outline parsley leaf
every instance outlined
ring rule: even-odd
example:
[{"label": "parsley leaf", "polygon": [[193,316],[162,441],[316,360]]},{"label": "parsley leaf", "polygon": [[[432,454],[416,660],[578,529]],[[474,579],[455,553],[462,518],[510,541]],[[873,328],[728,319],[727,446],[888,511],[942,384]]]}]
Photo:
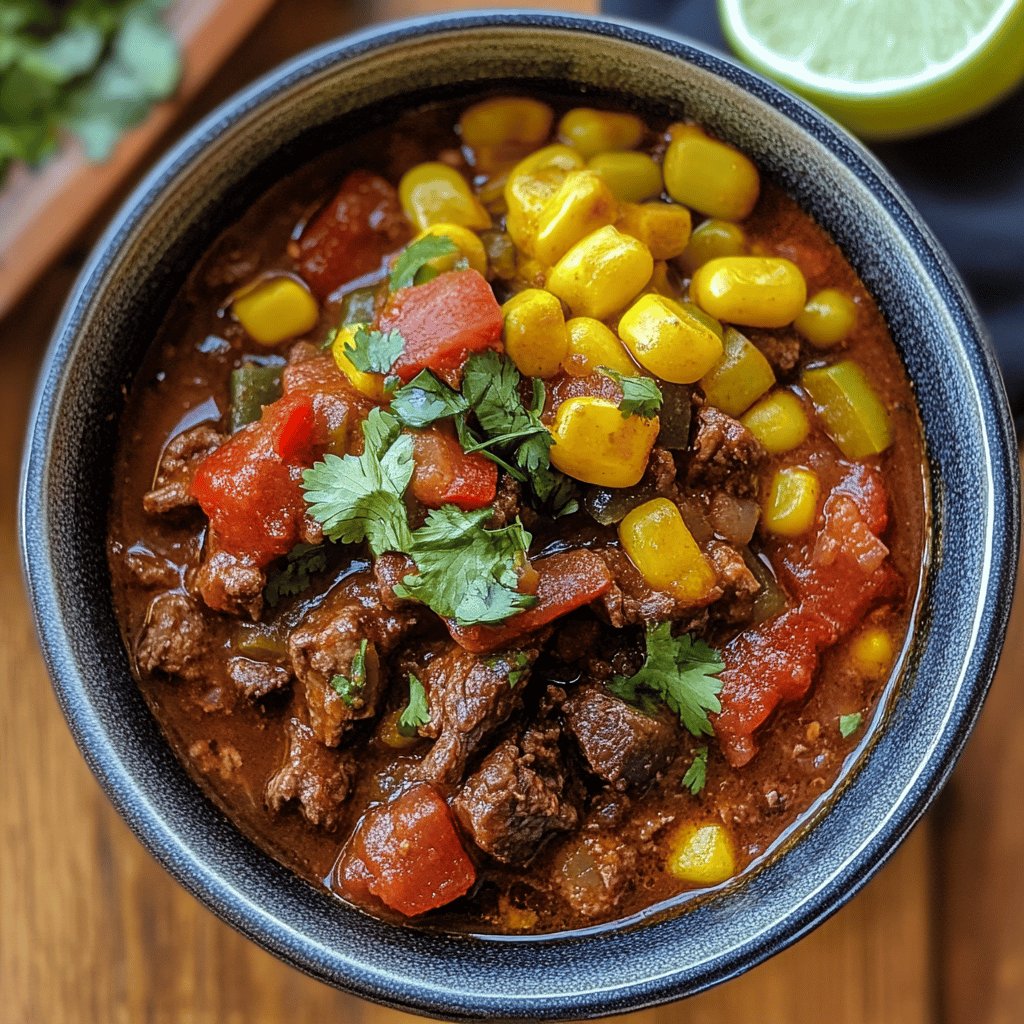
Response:
[{"label": "parsley leaf", "polygon": [[628,678],[617,675],[607,688],[624,699],[635,702],[646,691],[660,698],[678,715],[683,725],[695,736],[714,734],[707,712],[720,712],[721,706],[718,696],[723,684],[715,676],[724,669],[724,663],[717,651],[689,634],[673,637],[670,622],[647,628],[645,661],[639,672]]},{"label": "parsley leaf", "polygon": [[286,565],[270,574],[264,592],[264,598],[269,607],[275,607],[282,598],[296,595],[310,587],[310,575],[323,571],[327,565],[327,555],[323,544],[313,545],[301,543],[294,546],[287,556]]},{"label": "parsley leaf", "polygon": [[379,408],[373,408],[363,424],[365,443],[363,455],[339,457],[330,453],[303,474],[303,486],[309,513],[322,525],[325,537],[335,542],[354,543],[367,540],[372,551],[378,555],[386,551],[409,551],[411,538],[403,495],[413,473],[413,440],[408,434],[400,434],[400,426],[397,419]]},{"label": "parsley leaf", "polygon": [[701,792],[706,784],[706,777],[708,754],[708,745],[703,745],[698,748],[692,761],[682,779],[682,785],[690,790],[691,794],[695,796]]},{"label": "parsley leaf", "polygon": [[352,708],[361,707],[364,702],[361,693],[365,686],[366,678],[366,653],[368,641],[364,638],[352,660],[349,677],[339,674],[334,675],[329,684],[341,698],[344,703]]},{"label": "parsley leaf", "polygon": [[657,383],[651,378],[643,376],[627,376],[609,367],[601,366],[598,371],[618,384],[622,390],[623,396],[619,403],[619,408],[624,419],[633,415],[649,419],[656,416],[663,402],[663,395]]},{"label": "parsley leaf", "polygon": [[483,526],[494,514],[490,507],[464,512],[451,504],[430,512],[424,525],[414,532],[407,552],[417,564],[419,573],[406,576],[394,589],[396,596],[418,599],[439,615],[453,619],[459,626],[502,622],[515,613],[536,604],[536,597],[518,592],[516,565],[529,546],[531,538],[519,521],[503,528],[490,530]]},{"label": "parsley leaf", "polygon": [[422,683],[414,674],[409,672],[409,702],[399,717],[398,722],[399,731],[405,735],[412,736],[416,734],[418,728],[427,724],[431,718],[425,689]]},{"label": "parsley leaf", "polygon": [[417,273],[427,265],[431,260],[457,253],[459,249],[453,240],[445,235],[428,234],[408,245],[399,256],[394,265],[390,275],[390,286],[392,291],[411,286],[416,282]]},{"label": "parsley leaf", "polygon": [[851,714],[839,716],[839,729],[840,733],[843,738],[849,738],[860,727],[862,720],[862,714],[859,712]]},{"label": "parsley leaf", "polygon": [[469,403],[465,397],[454,390],[428,370],[423,370],[408,384],[396,390],[391,403],[391,412],[403,425],[416,429],[423,429],[438,420],[463,413],[469,409]]},{"label": "parsley leaf", "polygon": [[405,340],[398,330],[392,330],[385,333],[359,325],[354,334],[352,345],[346,347],[346,354],[349,360],[356,369],[362,372],[387,374],[404,350]]}]

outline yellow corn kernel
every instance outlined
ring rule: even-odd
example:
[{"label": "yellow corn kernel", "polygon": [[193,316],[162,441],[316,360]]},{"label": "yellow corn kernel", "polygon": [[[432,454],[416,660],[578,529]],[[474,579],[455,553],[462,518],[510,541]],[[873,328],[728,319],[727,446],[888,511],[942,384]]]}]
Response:
[{"label": "yellow corn kernel", "polygon": [[549,272],[546,287],[568,305],[574,314],[604,319],[624,308],[647,284],[653,271],[653,259],[648,248],[642,242],[620,232],[613,225],[607,225],[588,235],[571,248]]},{"label": "yellow corn kernel", "polygon": [[664,188],[660,166],[646,153],[626,151],[597,153],[587,161],[587,167],[601,176],[617,199],[623,202],[641,202],[659,195]]},{"label": "yellow corn kernel", "polygon": [[681,293],[681,289],[667,262],[663,260],[655,260],[654,269],[646,290],[674,299],[679,300]]},{"label": "yellow corn kernel", "polygon": [[572,146],[586,157],[607,151],[633,150],[642,140],[646,129],[643,120],[633,114],[580,107],[568,111],[562,118],[558,127],[558,137],[564,142]]},{"label": "yellow corn kernel", "polygon": [[888,631],[881,626],[867,626],[853,640],[850,647],[851,662],[856,671],[869,680],[876,681],[885,677],[893,664],[894,651],[892,639]]},{"label": "yellow corn kernel", "polygon": [[460,259],[465,259],[469,266],[484,276],[487,272],[488,261],[484,244],[476,233],[460,225],[451,223],[439,223],[430,226],[417,236],[417,240],[429,235],[448,237],[456,246],[459,252],[434,258],[425,264],[440,273],[453,270]]},{"label": "yellow corn kernel", "polygon": [[716,585],[716,576],[687,527],[676,505],[666,498],[655,498],[630,511],[619,524],[618,533],[622,546],[646,582],[653,588],[671,593],[682,601],[697,602],[704,600]]},{"label": "yellow corn kernel", "polygon": [[506,302],[502,308],[504,323],[503,337],[506,352],[522,375],[534,377],[549,377],[558,372],[568,350],[568,339],[565,321],[560,301],[548,291],[531,288],[518,293]]},{"label": "yellow corn kernel", "polygon": [[745,254],[748,245],[743,229],[738,225],[723,220],[709,219],[700,224],[693,230],[686,249],[678,260],[683,271],[691,276],[699,267],[713,259],[729,256],[739,256]]},{"label": "yellow corn kernel", "polygon": [[554,111],[546,104],[530,97],[492,97],[472,105],[464,110],[459,120],[459,130],[462,141],[474,150],[485,148],[521,145],[535,148],[545,141],[550,133]]},{"label": "yellow corn kernel", "polygon": [[568,399],[559,405],[552,428],[554,443],[550,450],[551,463],[559,470],[582,482],[608,487],[633,487],[642,477],[659,429],[658,417],[647,419],[637,416],[624,417],[615,402],[600,397],[582,396]]},{"label": "yellow corn kernel", "polygon": [[361,371],[351,362],[347,350],[355,347],[355,334],[362,327],[369,327],[365,324],[350,324],[340,328],[331,346],[331,351],[336,364],[355,389],[368,397],[377,401],[382,401],[384,397],[383,375]]},{"label": "yellow corn kernel", "polygon": [[852,360],[845,360],[834,365],[805,371],[801,378],[801,385],[811,398],[828,434],[847,458],[858,459],[883,452],[892,442],[891,426],[886,408],[868,381],[861,367]]},{"label": "yellow corn kernel", "polygon": [[713,259],[694,272],[690,287],[691,297],[704,310],[721,321],[754,327],[773,328],[790,324],[803,308],[806,298],[806,282],[800,269],[789,260],[775,257],[740,256]]},{"label": "yellow corn kernel", "polygon": [[721,358],[723,347],[722,339],[705,323],[677,302],[657,294],[648,293],[640,297],[621,317],[618,327],[619,334],[626,347],[638,363],[657,377],[673,383],[695,383]]},{"label": "yellow corn kernel", "polygon": [[446,164],[438,162],[426,162],[413,167],[402,176],[398,189],[401,205],[410,222],[420,231],[438,223],[452,223],[474,229],[485,229],[491,226],[490,215],[473,193],[469,184],[459,172]]},{"label": "yellow corn kernel", "polygon": [[618,211],[618,204],[607,185],[599,176],[588,170],[570,171],[558,189],[545,205],[538,217],[531,251],[538,259],[549,266],[557,262],[572,246],[596,230],[615,221]]},{"label": "yellow corn kernel", "polygon": [[655,260],[668,260],[680,255],[685,249],[689,240],[691,228],[690,212],[679,204],[656,202],[642,204],[624,203],[616,226],[622,231],[638,239],[646,244]]},{"label": "yellow corn kernel", "polygon": [[572,376],[582,377],[596,373],[599,367],[607,367],[628,376],[636,375],[639,369],[630,357],[619,338],[603,322],[587,317],[577,317],[567,321],[568,351],[562,362],[562,369]]},{"label": "yellow corn kernel", "polygon": [[732,877],[737,872],[731,839],[725,827],[717,822],[700,825],[684,825],[674,835],[671,841],[667,866],[670,873],[680,880],[698,885],[715,885]]},{"label": "yellow corn kernel", "polygon": [[583,168],[585,162],[576,151],[564,145],[557,144],[542,148],[527,156],[513,167],[506,181],[504,192],[507,209],[506,229],[518,247],[528,251],[536,231],[536,223],[546,203],[557,190],[569,172]]},{"label": "yellow corn kernel", "polygon": [[691,302],[682,302],[680,304],[683,308],[717,335],[724,343],[724,329],[721,323]]},{"label": "yellow corn kernel", "polygon": [[741,417],[741,421],[770,454],[781,454],[799,446],[809,434],[810,422],[801,400],[792,392],[785,390],[777,390],[757,403]]},{"label": "yellow corn kernel", "polygon": [[699,126],[678,124],[670,128],[670,142],[664,157],[663,170],[666,190],[673,199],[710,217],[728,221],[740,221],[749,215],[757,202],[760,187],[758,170],[746,156],[732,146],[710,137]]},{"label": "yellow corn kernel", "polygon": [[792,537],[800,536],[811,529],[815,521],[820,490],[817,474],[804,468],[791,467],[777,470],[774,475],[764,509],[762,524],[766,530],[779,536]]},{"label": "yellow corn kernel", "polygon": [[794,326],[798,332],[816,347],[824,349],[833,347],[843,341],[854,327],[858,309],[850,297],[837,289],[827,288],[818,292],[808,300],[803,310],[795,319]]},{"label": "yellow corn kernel", "polygon": [[729,415],[735,417],[739,416],[775,384],[775,377],[771,366],[761,351],[739,332],[727,326],[724,333],[724,350],[721,358],[701,380],[701,386],[709,403]]},{"label": "yellow corn kernel", "polygon": [[236,318],[252,339],[261,344],[271,346],[306,333],[315,326],[319,316],[318,304],[305,284],[292,277],[280,276],[260,280],[237,294],[232,301],[232,310]]}]

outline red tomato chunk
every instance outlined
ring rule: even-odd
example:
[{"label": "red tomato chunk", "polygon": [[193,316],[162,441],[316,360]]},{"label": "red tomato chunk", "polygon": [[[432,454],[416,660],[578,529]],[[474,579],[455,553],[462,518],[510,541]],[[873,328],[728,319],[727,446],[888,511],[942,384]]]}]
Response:
[{"label": "red tomato chunk", "polygon": [[411,483],[411,491],[416,500],[427,508],[436,509],[445,504],[454,504],[464,510],[479,509],[492,503],[495,499],[498,473],[496,464],[478,453],[466,454],[455,436],[435,428],[415,433],[413,437],[415,466]]}]

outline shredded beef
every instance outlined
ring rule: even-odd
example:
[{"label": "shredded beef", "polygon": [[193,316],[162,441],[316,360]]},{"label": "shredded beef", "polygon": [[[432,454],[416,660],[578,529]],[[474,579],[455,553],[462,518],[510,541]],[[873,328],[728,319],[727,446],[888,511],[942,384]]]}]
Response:
[{"label": "shredded beef", "polygon": [[228,660],[228,676],[243,695],[250,700],[259,700],[288,686],[291,679],[291,672],[285,667],[267,662],[236,656]]},{"label": "shredded beef", "polygon": [[139,636],[136,648],[136,659],[140,670],[145,673],[160,672],[192,679],[200,672],[199,662],[208,645],[205,621],[202,611],[187,595],[176,592],[164,592],[153,598],[148,607],[145,624]]},{"label": "shredded beef", "polygon": [[320,742],[312,729],[294,717],[287,723],[288,749],[283,763],[268,781],[265,796],[267,804],[272,810],[279,813],[288,801],[297,800],[301,814],[308,822],[327,831],[335,830],[340,820],[342,807],[350,791],[357,769],[353,755],[329,749]]},{"label": "shredded beef", "polygon": [[756,493],[757,472],[766,456],[765,450],[749,430],[738,421],[710,405],[704,405],[697,413],[697,430],[688,471],[688,480],[691,485],[721,488],[739,496],[748,496]]},{"label": "shredded beef", "polygon": [[143,496],[143,507],[146,512],[153,515],[165,515],[198,505],[191,492],[193,476],[199,464],[210,454],[225,442],[225,436],[208,424],[200,424],[174,437],[166,446],[162,454],[152,489]]}]

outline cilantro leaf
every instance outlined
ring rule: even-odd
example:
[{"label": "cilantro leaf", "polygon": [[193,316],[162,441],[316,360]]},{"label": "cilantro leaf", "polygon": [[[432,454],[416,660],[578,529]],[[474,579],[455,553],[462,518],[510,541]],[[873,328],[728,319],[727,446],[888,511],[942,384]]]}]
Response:
[{"label": "cilantro leaf", "polygon": [[352,345],[346,347],[346,353],[350,362],[361,372],[387,374],[404,350],[405,340],[397,330],[392,330],[385,333],[359,325],[354,334]]},{"label": "cilantro leaf", "polygon": [[365,443],[363,455],[341,457],[330,454],[303,473],[303,486],[309,513],[322,525],[325,537],[335,542],[354,543],[367,540],[374,555],[389,551],[408,551],[411,538],[403,495],[413,473],[413,442],[411,436],[401,434],[397,419],[379,408],[373,408],[363,424]]},{"label": "cilantro leaf", "polygon": [[416,429],[423,429],[438,420],[464,413],[470,407],[467,399],[438,378],[428,370],[423,370],[409,383],[395,392],[391,402],[391,412],[403,425]]},{"label": "cilantro leaf", "polygon": [[609,367],[601,366],[598,371],[618,384],[622,390],[623,396],[619,403],[619,408],[624,419],[634,415],[648,419],[656,416],[663,402],[663,395],[657,383],[651,378],[643,376],[627,376]]},{"label": "cilantro leaf", "polygon": [[514,688],[530,671],[530,660],[525,651],[517,651],[511,658],[512,667],[509,671],[508,676],[508,680],[510,688]]},{"label": "cilantro leaf", "polygon": [[299,543],[289,552],[286,559],[286,565],[270,574],[264,592],[264,598],[269,607],[275,607],[282,598],[297,595],[309,587],[311,575],[324,570],[327,565],[327,555],[323,544],[314,545]]},{"label": "cilantro leaf", "polygon": [[848,738],[859,729],[862,721],[862,714],[858,712],[839,717],[839,729],[840,733],[843,738]]},{"label": "cilantro leaf", "polygon": [[366,683],[366,654],[368,643],[367,639],[363,638],[358,649],[352,660],[349,677],[337,673],[331,678],[330,685],[341,698],[344,703],[351,708],[361,707],[364,701],[361,695]]},{"label": "cilantro leaf", "polygon": [[397,596],[418,599],[438,614],[464,626],[483,623],[498,623],[536,603],[536,597],[518,592],[516,566],[529,546],[531,538],[519,521],[503,528],[490,530],[483,526],[492,517],[492,508],[464,512],[451,504],[430,512],[424,525],[413,533],[408,551],[418,567],[418,574],[410,574],[393,589]]},{"label": "cilantro leaf", "polygon": [[407,246],[399,256],[394,265],[390,275],[390,286],[392,291],[411,286],[417,282],[417,273],[427,265],[431,260],[457,253],[459,249],[453,240],[445,235],[427,234]]},{"label": "cilantro leaf", "polygon": [[695,736],[714,735],[708,712],[718,713],[722,708],[718,697],[722,684],[716,677],[725,667],[720,655],[713,648],[689,634],[673,637],[670,622],[647,628],[645,662],[639,671],[629,678],[618,676],[607,687],[618,696],[634,702],[646,691],[664,701],[680,718],[681,723]]},{"label": "cilantro leaf", "polygon": [[682,785],[690,790],[691,794],[696,796],[705,788],[708,754],[708,745],[703,745],[698,748],[692,761],[682,779]]},{"label": "cilantro leaf", "polygon": [[398,722],[399,731],[405,735],[410,736],[415,736],[418,728],[427,724],[431,718],[425,689],[422,683],[414,674],[409,672],[409,702],[399,717]]}]

